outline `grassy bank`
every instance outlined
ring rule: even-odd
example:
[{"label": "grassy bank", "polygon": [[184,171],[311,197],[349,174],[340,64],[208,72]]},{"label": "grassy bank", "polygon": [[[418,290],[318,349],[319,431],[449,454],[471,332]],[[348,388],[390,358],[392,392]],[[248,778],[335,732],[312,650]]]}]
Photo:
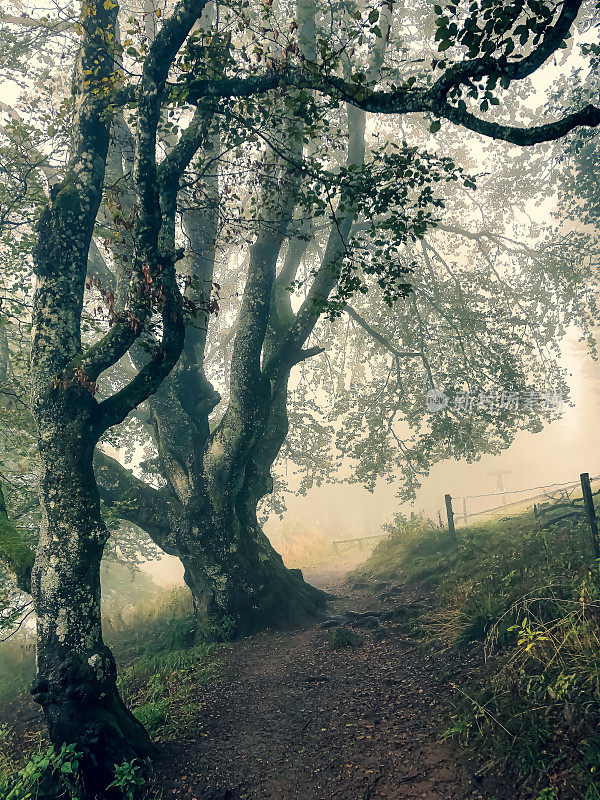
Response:
[{"label": "grassy bank", "polygon": [[591,554],[585,525],[572,525],[544,532],[530,514],[459,529],[455,540],[426,520],[397,518],[390,528],[390,537],[381,543],[355,576],[424,586],[432,601],[421,620],[426,637],[449,647],[466,647],[481,642],[487,657],[468,685],[459,688],[460,699],[443,735],[456,739],[481,760],[481,771],[502,776],[498,797],[544,800],[600,800],[600,571]]}]

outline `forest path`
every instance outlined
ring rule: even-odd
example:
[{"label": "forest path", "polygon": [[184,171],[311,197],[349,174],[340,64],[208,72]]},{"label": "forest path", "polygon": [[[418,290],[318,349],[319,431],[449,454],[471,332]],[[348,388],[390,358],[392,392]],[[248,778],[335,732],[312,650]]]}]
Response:
[{"label": "forest path", "polygon": [[[225,798],[232,800],[367,800],[378,798],[398,800],[480,800],[484,797],[455,759],[452,748],[438,741],[442,710],[452,695],[449,681],[460,681],[466,667],[466,657],[422,647],[411,632],[409,618],[415,598],[407,597],[400,588],[380,586],[379,596],[344,584],[344,575],[365,557],[361,553],[337,559],[306,575],[308,580],[338,597],[328,604],[328,615],[345,618],[347,612],[396,609],[395,622],[385,622],[373,630],[355,629],[365,642],[361,647],[333,650],[323,619],[307,630],[261,634],[239,641],[227,649],[219,676],[198,689],[198,727],[184,737],[166,744],[156,770],[166,798]],[[227,790],[202,792],[207,782]]]}]

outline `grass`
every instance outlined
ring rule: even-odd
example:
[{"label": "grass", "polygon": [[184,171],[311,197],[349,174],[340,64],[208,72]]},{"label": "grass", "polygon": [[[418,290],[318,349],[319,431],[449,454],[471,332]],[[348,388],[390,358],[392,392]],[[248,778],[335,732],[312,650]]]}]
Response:
[{"label": "grass", "polygon": [[586,525],[571,525],[548,532],[541,529],[530,513],[458,529],[455,540],[425,519],[405,520],[399,516],[388,529],[391,535],[376,548],[371,558],[354,573],[354,578],[424,585],[431,598],[430,609],[420,621],[427,637],[449,647],[465,647],[481,641],[487,660],[478,668],[470,686],[460,687],[461,696],[445,735],[459,741],[516,787],[528,798],[600,800],[600,568],[591,555]]},{"label": "grass", "polygon": [[141,600],[129,610],[104,614],[104,636],[115,655],[119,670],[119,690],[125,702],[156,740],[167,740],[195,721],[198,711],[198,700],[193,690],[214,675],[217,668],[217,642],[227,638],[226,631],[212,630],[205,641],[196,642],[192,601],[187,587],[160,593],[152,599]]},{"label": "grass", "polygon": [[191,596],[188,588],[183,587],[172,590],[157,591],[154,597],[140,600],[133,606],[122,609],[112,607],[103,613],[103,635],[114,653],[118,664],[127,665],[136,660],[190,648],[195,644],[195,624]]},{"label": "grass", "polygon": [[215,644],[204,643],[188,649],[168,652],[163,655],[136,659],[120,673],[119,689],[125,702],[146,728],[153,739],[163,741],[169,740],[192,724],[196,725],[200,706],[196,692],[197,688],[214,676],[218,670]]},{"label": "grass", "polygon": [[336,553],[333,543],[334,535],[317,529],[309,529],[304,526],[293,523],[280,528],[269,537],[274,547],[282,557],[286,566],[290,568],[311,569],[334,557]]},{"label": "grass", "polygon": [[10,778],[16,770],[16,766],[14,760],[8,754],[8,748],[10,744],[12,733],[11,727],[5,723],[0,723],[0,797],[4,797],[8,791]]}]

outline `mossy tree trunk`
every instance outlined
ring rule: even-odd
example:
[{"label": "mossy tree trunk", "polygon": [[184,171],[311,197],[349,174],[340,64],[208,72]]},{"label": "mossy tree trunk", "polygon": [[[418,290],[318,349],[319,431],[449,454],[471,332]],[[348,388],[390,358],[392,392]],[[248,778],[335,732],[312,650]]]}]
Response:
[{"label": "mossy tree trunk", "polygon": [[[36,282],[33,305],[33,333],[31,355],[31,396],[41,463],[40,488],[42,520],[31,578],[31,591],[37,617],[37,675],[32,689],[34,699],[41,704],[53,743],[73,743],[82,753],[82,777],[86,798],[106,798],[116,763],[150,754],[154,750],[145,729],[125,707],[117,691],[115,662],[101,635],[100,566],[108,532],[100,513],[100,500],[93,467],[93,451],[104,432],[153,394],[180,357],[184,339],[182,300],[177,286],[174,209],[180,178],[199,143],[196,128],[158,171],[156,161],[156,134],[164,88],[172,61],[203,9],[204,3],[184,0],[146,55],[140,80],[133,163],[135,218],[129,234],[133,243],[118,307],[108,334],[84,351],[81,322],[90,247],[103,192],[113,116],[113,92],[119,52],[116,25],[117,5],[96,0],[84,0],[81,16],[81,42],[73,80],[73,144],[64,180],[56,184],[38,222],[34,261]],[[129,383],[101,402],[96,396],[97,377],[125,356],[151,321],[160,324],[161,337]]]},{"label": "mossy tree trunk", "polygon": [[[185,504],[179,501],[170,488],[155,490],[145,485],[115,461],[102,454],[96,456],[96,470],[105,502],[113,504],[122,517],[142,527],[163,550],[179,558],[184,567],[184,579],[191,592],[196,613],[197,626],[200,632],[225,622],[231,625],[231,633],[249,633],[269,627],[286,628],[308,619],[325,603],[325,595],[305,582],[300,571],[286,568],[281,557],[274,549],[260,527],[256,513],[256,497],[244,486],[234,497],[228,492],[209,491],[205,483],[204,492],[197,494]],[[147,507],[155,510],[159,515],[137,514],[137,501],[145,502],[145,497],[150,501]]]},{"label": "mossy tree trunk", "polygon": [[[252,375],[245,372],[246,358],[238,360],[239,372],[232,379],[232,397],[224,419],[212,433],[207,419],[219,398],[204,375],[199,355],[204,351],[203,326],[188,332],[184,353],[169,378],[149,404],[152,431],[166,485],[160,489],[152,488],[101,451],[96,453],[96,472],[104,502],[123,518],[141,526],[164,551],[178,557],[184,566],[185,580],[192,593],[200,629],[226,617],[233,621],[235,632],[242,633],[268,627],[287,627],[312,616],[324,603],[326,595],[307,584],[298,570],[288,570],[262,531],[257,518],[257,503],[272,490],[271,469],[287,433],[287,375],[277,386],[263,376],[260,358],[254,362]],[[249,312],[242,327],[243,316],[238,322],[242,343],[238,342],[233,347],[249,347],[245,332],[249,329],[256,335],[256,314]],[[261,261],[256,265],[262,272],[265,256],[275,259],[278,246],[266,247],[264,239],[260,244]],[[260,313],[264,318],[270,313],[269,290]],[[253,347],[261,349],[264,335],[260,333]]]},{"label": "mossy tree trunk", "polygon": [[[34,300],[32,358],[32,408],[37,430],[41,466],[40,489],[42,520],[30,585],[37,617],[37,676],[32,689],[33,698],[41,704],[53,743],[74,743],[83,753],[82,770],[87,796],[94,797],[105,789],[115,766],[126,757],[147,756],[152,746],[142,725],[126,710],[117,693],[115,661],[102,639],[100,608],[100,564],[108,533],[102,521],[92,462],[94,447],[108,420],[93,394],[94,372],[82,369],[81,319],[88,250],[101,193],[110,125],[98,123],[98,103],[83,96],[77,114],[79,146],[65,180],[58,186],[40,220],[34,260],[37,282]],[[93,31],[89,48],[83,47],[80,66],[82,72],[98,50]],[[94,13],[101,13],[105,26],[112,24],[101,3]]]},{"label": "mossy tree trunk", "polygon": [[85,389],[73,387],[44,397],[37,396],[35,406],[36,421],[44,433],[40,441],[42,521],[31,583],[37,617],[37,678],[32,688],[33,698],[43,706],[51,739],[55,742],[75,742],[84,755],[82,767],[88,793],[91,797],[102,791],[115,763],[151,754],[152,745],[143,727],[124,706],[117,692],[115,661],[102,639],[100,604],[100,562],[108,533],[100,515],[99,498],[92,466],[94,438],[92,431],[93,400]]},{"label": "mossy tree trunk", "polygon": [[[272,176],[264,190],[260,230],[250,252],[250,264],[234,340],[230,376],[230,402],[220,425],[211,432],[208,417],[221,399],[204,374],[204,363],[209,312],[201,313],[194,326],[188,329],[181,359],[156,395],[148,402],[150,431],[159,455],[161,473],[166,485],[158,490],[147,485],[100,451],[96,455],[96,470],[103,500],[118,514],[143,528],[165,552],[175,555],[182,561],[201,629],[228,617],[238,634],[271,626],[288,627],[310,616],[324,603],[325,595],[307,584],[298,570],[288,570],[263,533],[257,519],[257,504],[272,488],[271,467],[287,434],[286,391],[271,394],[274,384],[263,373],[264,346],[273,317],[272,300],[278,258],[290,226],[297,197],[298,179],[294,166],[282,163],[274,153],[268,153],[264,171]],[[205,187],[210,199],[207,210],[187,209],[181,217],[189,244],[184,270],[195,277],[187,298],[201,309],[208,309],[213,276],[218,206],[218,184],[216,179]],[[283,403],[285,431],[273,430],[272,409],[276,403],[279,415]],[[287,372],[309,353],[287,348]],[[278,180],[288,187],[283,193],[272,194]],[[218,139],[208,143],[211,157],[217,152]],[[299,146],[294,134],[289,141],[295,148]],[[268,448],[257,447],[268,438]]]}]

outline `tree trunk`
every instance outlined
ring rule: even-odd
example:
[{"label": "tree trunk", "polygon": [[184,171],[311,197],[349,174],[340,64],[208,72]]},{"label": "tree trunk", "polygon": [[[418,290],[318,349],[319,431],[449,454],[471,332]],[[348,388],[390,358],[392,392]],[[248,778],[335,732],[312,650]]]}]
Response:
[{"label": "tree trunk", "polygon": [[114,765],[136,757],[146,757],[152,750],[152,745],[143,727],[125,707],[117,692],[115,662],[102,637],[100,609],[100,564],[108,533],[100,515],[99,497],[92,465],[93,443],[91,424],[95,401],[85,387],[77,386],[49,391],[35,398],[34,411],[40,435],[42,521],[31,585],[37,616],[37,677],[32,689],[33,698],[43,706],[51,740],[56,744],[73,742],[82,753],[82,775],[87,797],[106,796],[105,789],[114,772]]},{"label": "tree trunk", "polygon": [[256,507],[250,498],[239,499],[234,508],[209,513],[189,524],[184,535],[179,535],[179,556],[185,568],[185,580],[192,593],[199,633],[224,626],[231,635],[249,634],[265,628],[290,628],[310,618],[325,603],[326,594],[305,582],[300,570],[286,568],[281,557],[274,549],[260,527],[256,515]]},{"label": "tree trunk", "polygon": [[256,516],[257,501],[273,487],[269,471],[259,479],[256,464],[246,470],[247,477],[237,494],[215,484],[209,489],[203,470],[190,479],[184,466],[185,428],[172,428],[169,451],[169,472],[180,491],[179,498],[172,487],[155,489],[139,479],[115,460],[100,452],[96,453],[95,465],[103,501],[121,517],[141,527],[160,548],[180,559],[184,567],[184,579],[192,594],[198,631],[205,632],[227,620],[234,635],[271,627],[290,627],[305,620],[325,604],[326,595],[305,582],[300,571],[287,569],[261,529]]}]

